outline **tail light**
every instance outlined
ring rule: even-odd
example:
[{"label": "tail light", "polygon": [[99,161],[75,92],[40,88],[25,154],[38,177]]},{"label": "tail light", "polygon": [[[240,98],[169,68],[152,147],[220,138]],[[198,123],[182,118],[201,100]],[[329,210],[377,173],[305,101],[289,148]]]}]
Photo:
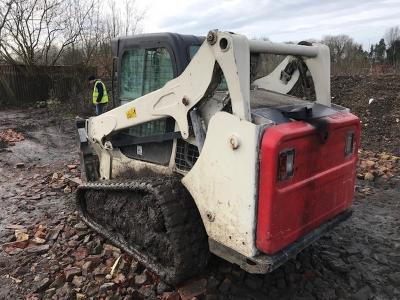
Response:
[{"label": "tail light", "polygon": [[354,136],[355,136],[354,132],[349,132],[346,137],[345,146],[345,156],[348,156],[352,154],[354,149]]},{"label": "tail light", "polygon": [[285,180],[293,176],[294,174],[294,164],[295,150],[293,149],[288,149],[290,150],[285,150],[280,152],[279,154],[278,163],[278,177],[279,181]]}]

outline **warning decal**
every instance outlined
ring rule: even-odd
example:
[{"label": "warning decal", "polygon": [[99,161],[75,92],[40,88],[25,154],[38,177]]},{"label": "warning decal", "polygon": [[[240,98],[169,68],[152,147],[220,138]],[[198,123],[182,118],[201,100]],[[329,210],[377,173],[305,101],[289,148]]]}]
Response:
[{"label": "warning decal", "polygon": [[136,111],[135,107],[134,107],[130,108],[130,109],[126,111],[126,115],[127,119],[131,119],[136,117]]}]

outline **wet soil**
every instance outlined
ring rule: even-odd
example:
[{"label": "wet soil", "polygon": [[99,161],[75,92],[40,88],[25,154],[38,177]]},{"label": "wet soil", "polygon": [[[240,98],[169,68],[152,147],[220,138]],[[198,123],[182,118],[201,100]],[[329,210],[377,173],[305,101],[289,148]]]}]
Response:
[{"label": "wet soil", "polygon": [[362,149],[380,152],[387,151],[400,157],[400,75],[387,75],[373,76],[338,76],[332,78],[332,92],[333,102],[344,106],[350,108],[353,113],[360,117],[362,124],[361,134],[362,136]]},{"label": "wet soil", "polygon": [[[188,283],[175,287],[165,284],[115,247],[108,245],[107,241],[81,223],[76,211],[73,189],[66,190],[67,185],[51,185],[55,171],[62,176],[72,171],[65,165],[76,164],[75,136],[72,116],[66,117],[45,109],[0,112],[0,129],[12,128],[24,134],[25,140],[10,146],[3,145],[0,152],[0,254],[0,299],[158,299],[179,299],[179,295],[196,295],[198,299],[400,299],[400,176],[396,173],[391,179],[391,184],[361,180],[357,183],[353,217],[283,266],[268,275],[251,275],[217,257],[212,257],[205,272]],[[342,99],[340,103],[359,113],[364,125],[362,146],[373,151],[399,153],[399,131],[394,132],[398,125],[395,119],[398,100],[398,89],[385,91],[399,83],[393,79],[389,85],[386,79],[341,78],[333,81],[333,95]],[[29,246],[23,249],[5,250],[4,244],[15,241],[15,228],[25,228],[31,238],[36,235],[44,238],[46,247]],[[365,104],[369,97],[381,97],[392,100],[377,100],[377,104],[389,103],[389,108],[378,106],[385,119]],[[125,263],[113,277],[109,276],[114,263],[121,256]],[[375,93],[371,96],[368,92],[357,91],[362,88]],[[364,114],[363,108],[369,109],[368,116]],[[38,234],[44,227],[46,234]]]},{"label": "wet soil", "polygon": [[[58,195],[45,191],[45,182],[58,168],[64,168],[65,164],[76,159],[76,154],[73,122],[70,117],[68,121],[47,110],[38,109],[25,111],[0,111],[0,130],[10,128],[22,133],[26,139],[12,146],[4,147],[0,155],[0,198],[1,224],[11,224],[21,219],[29,218],[31,220],[38,219],[44,213],[48,214],[55,210],[62,210],[68,202],[60,199]],[[40,198],[35,202],[28,202],[32,198]],[[5,233],[3,226],[0,232]],[[23,168],[17,168],[20,164]]]},{"label": "wet soil", "polygon": [[[15,146],[9,146],[4,143],[0,156],[0,244],[2,245],[13,240],[14,230],[9,228],[10,225],[16,224],[29,229],[33,228],[38,224],[47,224],[54,226],[66,218],[69,212],[73,211],[72,205],[74,198],[72,194],[65,195],[60,189],[56,190],[49,189],[47,183],[55,171],[65,168],[65,163],[76,160],[76,154],[73,129],[73,118],[60,117],[54,112],[43,109],[21,111],[0,111],[0,130],[11,128],[25,135],[25,140],[15,143]],[[28,292],[20,286],[13,286],[14,281],[7,279],[7,270],[13,270],[22,275],[27,276],[26,284],[30,283],[31,288],[34,281],[35,272],[30,268],[37,263],[39,257],[32,255],[8,256],[2,249],[0,253],[0,299],[24,299]]]}]

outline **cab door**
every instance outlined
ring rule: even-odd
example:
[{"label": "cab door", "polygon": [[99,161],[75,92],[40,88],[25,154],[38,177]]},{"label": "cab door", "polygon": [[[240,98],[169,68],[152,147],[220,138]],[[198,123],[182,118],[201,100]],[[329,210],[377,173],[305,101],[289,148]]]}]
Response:
[{"label": "cab door", "polygon": [[[137,47],[130,49],[124,51],[120,60],[119,93],[119,97],[121,105],[132,101],[146,94],[163,87],[167,82],[175,77],[176,71],[172,54],[167,47],[160,46],[158,47]],[[170,160],[173,146],[173,139],[164,140],[163,136],[174,131],[175,121],[171,118],[166,118],[157,120],[134,126],[118,134],[118,140],[135,140],[134,144],[119,147],[121,151],[124,155],[130,158],[151,162],[163,165],[168,165]]]}]

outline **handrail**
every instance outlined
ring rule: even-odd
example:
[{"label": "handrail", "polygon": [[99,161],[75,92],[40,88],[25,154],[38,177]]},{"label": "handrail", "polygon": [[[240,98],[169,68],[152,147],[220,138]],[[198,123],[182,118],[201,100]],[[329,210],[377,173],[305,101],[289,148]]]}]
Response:
[{"label": "handrail", "polygon": [[316,57],[318,54],[318,50],[316,47],[310,46],[292,44],[278,43],[274,43],[267,41],[261,41],[249,40],[250,52],[255,53],[265,53],[285,55],[297,55],[309,57]]}]

